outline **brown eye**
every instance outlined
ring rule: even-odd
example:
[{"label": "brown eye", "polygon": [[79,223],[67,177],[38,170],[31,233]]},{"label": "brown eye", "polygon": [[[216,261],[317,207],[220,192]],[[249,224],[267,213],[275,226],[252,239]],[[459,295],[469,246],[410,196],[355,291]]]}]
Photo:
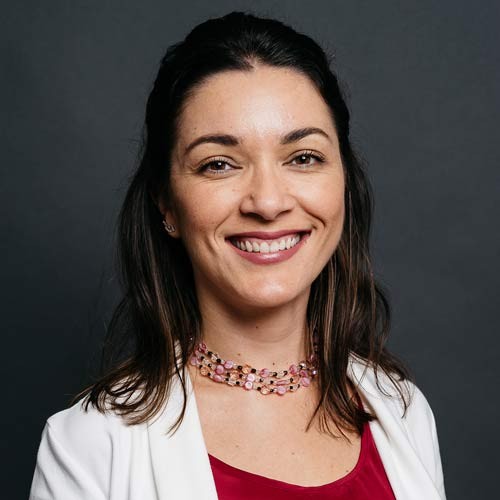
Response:
[{"label": "brown eye", "polygon": [[300,164],[309,163],[312,158],[312,156],[308,155],[301,155],[296,158],[298,159]]},{"label": "brown eye", "polygon": [[297,165],[302,166],[309,166],[314,165],[317,163],[323,163],[324,159],[317,155],[311,152],[305,152],[307,153],[302,153],[294,157],[295,158],[291,161],[297,161]]},{"label": "brown eye", "polygon": [[226,161],[222,159],[216,159],[205,163],[201,166],[199,170],[205,172],[217,175],[224,174],[232,169],[226,169],[225,166],[228,166],[232,168],[230,164]]}]

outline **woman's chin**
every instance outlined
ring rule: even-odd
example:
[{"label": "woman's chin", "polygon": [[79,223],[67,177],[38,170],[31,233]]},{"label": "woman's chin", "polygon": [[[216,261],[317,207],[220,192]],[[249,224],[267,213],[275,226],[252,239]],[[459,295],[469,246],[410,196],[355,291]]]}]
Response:
[{"label": "woman's chin", "polygon": [[302,290],[292,290],[289,288],[285,289],[282,287],[264,287],[259,290],[249,290],[245,292],[240,291],[232,295],[232,302],[240,309],[256,310],[259,309],[271,309],[284,306],[288,304],[292,304],[296,301],[301,299],[306,291]]}]

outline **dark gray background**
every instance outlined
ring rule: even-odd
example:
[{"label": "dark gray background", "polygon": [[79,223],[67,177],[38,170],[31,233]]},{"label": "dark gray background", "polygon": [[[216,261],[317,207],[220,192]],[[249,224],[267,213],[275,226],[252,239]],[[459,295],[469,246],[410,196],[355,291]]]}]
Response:
[{"label": "dark gray background", "polygon": [[377,277],[389,288],[395,317],[390,347],[408,362],[432,407],[437,421],[448,497],[452,499],[490,499],[497,490],[499,408],[497,399],[499,238],[498,234],[499,154],[499,11],[498,2],[303,1],[205,2],[178,2],[16,2],[2,9],[2,185],[2,306],[3,456],[8,476],[1,484],[5,499],[25,498],[30,485],[41,431],[47,417],[66,406],[70,396],[90,380],[106,324],[119,293],[112,265],[112,235],[119,206],[134,163],[147,95],[166,46],[182,38],[194,25],[208,17],[242,9],[275,16],[316,38],[326,49],[336,51],[338,73],[348,89],[355,142],[367,160],[376,200],[373,247]]}]

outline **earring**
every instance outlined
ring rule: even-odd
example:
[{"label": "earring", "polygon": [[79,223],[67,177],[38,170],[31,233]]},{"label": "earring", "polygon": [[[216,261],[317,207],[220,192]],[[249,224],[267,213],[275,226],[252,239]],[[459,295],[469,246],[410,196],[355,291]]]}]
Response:
[{"label": "earring", "polygon": [[164,219],[162,222],[163,222],[164,227],[166,231],[170,233],[175,231],[176,230],[175,226],[170,224]]}]

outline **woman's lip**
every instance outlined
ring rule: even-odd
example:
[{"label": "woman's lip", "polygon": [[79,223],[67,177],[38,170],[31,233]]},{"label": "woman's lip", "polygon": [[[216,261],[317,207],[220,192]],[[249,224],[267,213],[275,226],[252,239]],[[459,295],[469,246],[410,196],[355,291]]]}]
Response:
[{"label": "woman's lip", "polygon": [[259,252],[249,252],[241,250],[230,242],[230,240],[226,240],[229,245],[237,252],[237,254],[249,261],[258,264],[269,264],[281,262],[287,260],[300,250],[310,237],[310,232],[302,235],[298,243],[290,249],[281,250],[276,252],[263,253]]},{"label": "woman's lip", "polygon": [[246,237],[251,238],[258,238],[264,240],[270,240],[277,239],[283,236],[298,234],[306,233],[310,233],[310,230],[304,229],[292,229],[288,230],[284,230],[271,232],[259,231],[248,232],[233,234],[225,239],[242,239]]}]

